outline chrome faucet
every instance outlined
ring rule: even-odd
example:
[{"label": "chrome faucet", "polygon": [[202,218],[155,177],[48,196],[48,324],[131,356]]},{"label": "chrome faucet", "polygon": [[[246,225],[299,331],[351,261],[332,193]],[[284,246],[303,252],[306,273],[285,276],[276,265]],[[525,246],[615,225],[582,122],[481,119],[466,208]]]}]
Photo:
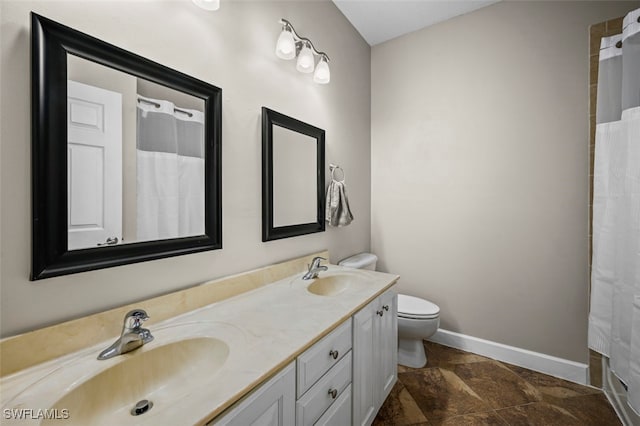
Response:
[{"label": "chrome faucet", "polygon": [[318,273],[321,271],[327,271],[329,267],[325,266],[321,266],[320,263],[321,261],[326,259],[322,257],[314,257],[311,264],[308,267],[308,272],[301,278],[304,280],[308,280],[318,278]]},{"label": "chrome faucet", "polygon": [[125,315],[121,336],[110,346],[101,352],[97,358],[99,360],[105,360],[134,350],[147,343],[151,342],[154,338],[149,330],[141,327],[142,323],[150,318],[145,311],[141,309],[134,309]]}]

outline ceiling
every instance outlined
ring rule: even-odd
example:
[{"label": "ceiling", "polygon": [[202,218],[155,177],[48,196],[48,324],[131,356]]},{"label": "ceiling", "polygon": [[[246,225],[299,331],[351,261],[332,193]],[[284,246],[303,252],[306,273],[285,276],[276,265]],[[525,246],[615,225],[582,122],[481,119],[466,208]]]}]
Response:
[{"label": "ceiling", "polygon": [[371,46],[382,43],[388,40],[475,10],[491,5],[500,0],[332,0],[336,5],[363,37]]}]

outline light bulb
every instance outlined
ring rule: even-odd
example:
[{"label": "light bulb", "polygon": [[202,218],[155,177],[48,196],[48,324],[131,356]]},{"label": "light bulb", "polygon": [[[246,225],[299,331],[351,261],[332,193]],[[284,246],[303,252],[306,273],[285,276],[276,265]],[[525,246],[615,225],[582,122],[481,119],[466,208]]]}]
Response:
[{"label": "light bulb", "polygon": [[314,82],[321,84],[325,84],[329,83],[330,79],[330,71],[328,63],[324,57],[322,57],[316,68],[314,75]]},{"label": "light bulb", "polygon": [[315,59],[313,54],[309,46],[308,42],[305,42],[304,46],[300,52],[298,58],[296,67],[299,72],[306,73],[310,73],[314,71],[315,63]]},{"label": "light bulb", "polygon": [[219,9],[220,5],[220,0],[192,0],[194,4],[203,9],[210,11],[214,11]]},{"label": "light bulb", "polygon": [[287,60],[295,58],[296,51],[295,42],[291,31],[285,28],[281,33],[277,41],[276,50],[276,54],[279,58]]}]

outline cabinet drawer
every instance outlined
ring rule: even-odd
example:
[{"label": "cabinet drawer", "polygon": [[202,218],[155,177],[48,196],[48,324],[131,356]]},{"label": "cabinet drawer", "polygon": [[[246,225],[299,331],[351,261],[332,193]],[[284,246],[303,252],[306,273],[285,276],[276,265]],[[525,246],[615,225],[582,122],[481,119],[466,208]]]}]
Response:
[{"label": "cabinet drawer", "polygon": [[337,328],[319,341],[297,358],[297,397],[299,398],[321,377],[333,366],[337,364],[346,353],[351,349],[352,343],[352,320],[351,317]]},{"label": "cabinet drawer", "polygon": [[349,385],[329,408],[313,426],[326,426],[347,425],[351,425],[351,414],[352,398],[351,385]]},{"label": "cabinet drawer", "polygon": [[350,350],[346,355],[301,398],[296,403],[296,425],[300,426],[313,425],[321,416],[338,398],[350,386],[352,374],[351,367],[352,358]]}]

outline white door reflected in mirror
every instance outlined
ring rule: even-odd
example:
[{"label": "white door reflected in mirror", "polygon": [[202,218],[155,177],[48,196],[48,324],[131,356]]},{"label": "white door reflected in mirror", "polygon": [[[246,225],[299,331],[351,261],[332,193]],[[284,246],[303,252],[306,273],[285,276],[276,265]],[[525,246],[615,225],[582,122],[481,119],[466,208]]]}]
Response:
[{"label": "white door reflected in mirror", "polygon": [[122,240],[122,94],[69,80],[68,85],[67,121],[68,137],[68,242],[69,250],[93,247],[115,239]]}]

